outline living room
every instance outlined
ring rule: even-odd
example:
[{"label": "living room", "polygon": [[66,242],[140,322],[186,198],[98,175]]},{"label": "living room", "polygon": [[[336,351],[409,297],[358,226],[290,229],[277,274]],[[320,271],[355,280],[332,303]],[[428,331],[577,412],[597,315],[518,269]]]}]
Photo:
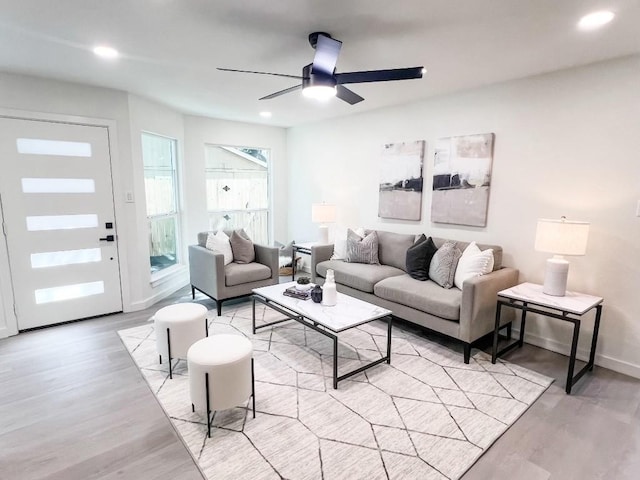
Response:
[{"label": "living room", "polygon": [[[571,258],[568,289],[605,298],[594,371],[580,380],[571,396],[562,399],[566,359],[558,354],[555,393],[537,400],[552,407],[580,408],[597,418],[582,431],[574,422],[569,430],[585,435],[571,453],[616,440],[610,427],[594,427],[615,418],[626,445],[614,460],[600,467],[612,478],[631,478],[638,461],[640,432],[630,424],[639,416],[640,327],[635,317],[640,306],[633,285],[640,285],[638,186],[640,166],[633,155],[640,150],[640,139],[633,128],[640,118],[636,93],[640,72],[637,36],[634,50],[615,37],[618,54],[587,61],[586,51],[605,49],[595,40],[574,52],[573,63],[557,68],[540,66],[536,74],[528,74],[522,65],[512,64],[512,75],[499,81],[479,81],[475,85],[352,113],[340,105],[340,115],[330,116],[325,107],[299,97],[285,100],[307,110],[326,109],[316,118],[281,127],[278,118],[240,121],[227,111],[205,116],[179,101],[162,102],[149,86],[149,95],[127,91],[124,83],[107,87],[101,82],[49,76],[5,57],[0,69],[0,116],[21,117],[30,112],[40,119],[85,123],[103,119],[109,127],[115,215],[119,248],[123,312],[149,313],[177,297],[171,295],[188,285],[187,246],[195,242],[197,233],[208,229],[207,194],[202,177],[205,165],[204,145],[244,145],[271,150],[271,240],[304,242],[316,240],[319,227],[311,221],[311,205],[323,201],[336,204],[336,222],[329,227],[331,239],[349,228],[361,227],[501,245],[504,252],[503,265],[519,269],[519,282],[543,283],[547,254],[534,250],[537,218],[566,218],[590,222],[587,255]],[[485,228],[431,223],[431,192],[424,190],[420,222],[378,218],[379,159],[385,143],[425,140],[424,183],[430,185],[436,143],[439,138],[480,133],[495,133],[491,188]],[[166,276],[151,280],[140,133],[151,132],[177,140],[182,218],[181,264]],[[538,445],[500,447],[505,434],[490,450],[493,461],[483,459],[463,478],[500,478],[508,473],[493,452],[503,452],[509,465],[524,478],[572,477],[584,473],[583,469],[565,470],[559,458],[534,459]],[[537,347],[568,356],[571,340],[570,327],[563,323],[538,318],[528,323],[525,339],[530,348],[508,360],[525,364],[529,369],[554,376],[555,370],[535,361]],[[0,237],[0,338],[0,358],[8,365],[2,346],[29,344],[30,334],[17,334],[20,328],[12,303],[13,293],[5,235]],[[5,425],[0,434],[21,453],[29,428],[5,427],[20,410],[20,400],[7,393],[3,400]],[[585,317],[577,357],[588,358],[593,322]],[[14,478],[54,478],[58,470],[34,470],[34,477],[12,462]],[[402,81],[367,90],[365,104],[393,87],[403,89]],[[624,19],[638,14],[633,2],[619,2],[620,13],[614,22]],[[254,78],[259,94],[287,86]],[[534,50],[522,53],[522,63],[551,53]],[[41,39],[25,34],[25,48],[39,48]],[[96,67],[109,78],[118,62]],[[603,371],[616,380],[615,388],[598,380]],[[1,24],[6,36],[26,26]],[[591,10],[571,1],[576,17]],[[425,80],[432,74],[428,58],[414,59],[428,68]],[[6,392],[21,392],[19,382],[12,380]],[[568,30],[576,20],[563,11]],[[32,412],[47,408],[31,399]],[[220,77],[221,87],[239,77]],[[348,45],[348,36],[337,30],[334,34]],[[39,460],[35,457],[21,457],[21,462]],[[72,326],[74,332],[89,320]],[[59,471],[66,463],[58,458]]]}]

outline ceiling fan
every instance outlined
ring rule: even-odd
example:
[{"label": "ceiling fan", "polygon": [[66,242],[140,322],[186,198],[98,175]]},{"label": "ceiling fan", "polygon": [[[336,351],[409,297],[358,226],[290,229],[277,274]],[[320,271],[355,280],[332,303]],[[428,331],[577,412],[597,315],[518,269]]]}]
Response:
[{"label": "ceiling fan", "polygon": [[270,75],[302,80],[299,84],[263,97],[258,100],[267,100],[301,89],[305,96],[322,100],[335,96],[352,105],[365,99],[343,85],[348,84],[413,79],[422,78],[424,71],[424,67],[418,67],[352,72],[336,73],[335,69],[342,44],[342,42],[332,38],[327,32],[314,32],[309,35],[309,42],[316,51],[313,62],[303,67],[301,76],[274,73],[221,68],[217,69],[223,71]]}]

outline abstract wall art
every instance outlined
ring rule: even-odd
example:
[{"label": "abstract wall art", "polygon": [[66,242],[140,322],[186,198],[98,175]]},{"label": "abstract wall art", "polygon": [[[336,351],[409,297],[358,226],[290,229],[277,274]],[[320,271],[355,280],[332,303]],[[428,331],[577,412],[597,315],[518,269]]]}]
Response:
[{"label": "abstract wall art", "polygon": [[493,150],[495,135],[491,133],[442,138],[437,141],[435,149],[431,214],[431,222],[482,227],[486,226],[491,177]]},{"label": "abstract wall art", "polygon": [[421,215],[423,176],[423,163],[426,141],[414,141],[410,142],[385,144],[381,157],[379,191],[379,207],[378,216],[384,218],[420,221]]}]

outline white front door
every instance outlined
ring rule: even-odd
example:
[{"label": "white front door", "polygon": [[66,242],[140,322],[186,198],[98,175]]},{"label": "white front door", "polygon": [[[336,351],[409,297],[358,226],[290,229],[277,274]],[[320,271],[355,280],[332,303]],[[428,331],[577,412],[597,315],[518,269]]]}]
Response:
[{"label": "white front door", "polygon": [[108,128],[104,127],[0,117],[0,194],[18,324],[20,330],[121,311],[122,303],[113,198]]}]

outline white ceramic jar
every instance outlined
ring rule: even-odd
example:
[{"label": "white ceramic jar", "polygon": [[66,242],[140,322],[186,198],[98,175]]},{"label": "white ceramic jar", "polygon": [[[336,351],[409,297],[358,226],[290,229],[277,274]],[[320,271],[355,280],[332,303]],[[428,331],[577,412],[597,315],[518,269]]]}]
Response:
[{"label": "white ceramic jar", "polygon": [[327,269],[327,274],[323,288],[322,301],[322,305],[329,306],[333,306],[337,304],[337,291],[334,276],[334,271],[331,269]]}]

